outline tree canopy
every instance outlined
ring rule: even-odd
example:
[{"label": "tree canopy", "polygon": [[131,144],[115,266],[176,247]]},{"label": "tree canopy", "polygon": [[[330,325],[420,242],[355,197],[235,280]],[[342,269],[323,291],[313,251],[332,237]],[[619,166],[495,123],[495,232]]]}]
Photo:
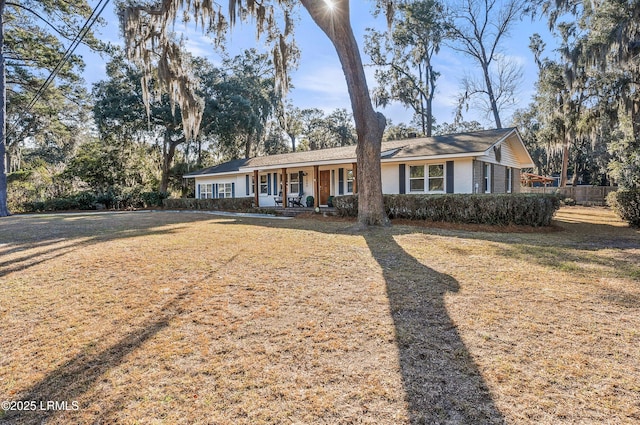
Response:
[{"label": "tree canopy", "polygon": [[62,0],[26,0],[18,3],[0,0],[0,28],[2,35],[0,39],[0,64],[2,100],[2,136],[0,142],[0,216],[7,215],[7,169],[14,170],[20,157],[20,149],[25,140],[32,140],[46,148],[56,144],[64,151],[60,144],[73,143],[74,136],[80,132],[79,125],[86,121],[87,97],[80,75],[84,67],[83,60],[67,47],[80,41],[98,50],[103,46],[93,36],[88,23],[93,11],[85,0],[71,2]]},{"label": "tree canopy", "polygon": [[[176,43],[171,40],[170,24],[176,20],[180,11],[186,16],[192,17],[203,27],[214,32],[218,40],[222,40],[227,30],[227,23],[233,25],[238,18],[252,17],[255,21],[258,33],[265,35],[272,45],[272,54],[278,89],[283,92],[287,89],[289,67],[296,58],[292,35],[293,25],[291,10],[295,3],[284,0],[269,2],[242,2],[235,0],[230,1],[226,12],[208,0],[163,0],[159,2],[131,2],[123,5],[121,16],[129,57],[141,64],[146,79],[157,69],[164,88],[181,107],[185,132],[196,134],[203,108],[195,95],[189,74],[176,58]],[[359,174],[359,207],[358,222],[363,225],[385,225],[389,223],[384,210],[379,158],[382,138],[386,121],[382,115],[374,111],[357,43],[351,26],[348,0],[338,0],[329,4],[323,0],[301,0],[301,4],[321,30],[325,33],[334,46],[343,69],[350,97],[358,141],[357,157]]]}]

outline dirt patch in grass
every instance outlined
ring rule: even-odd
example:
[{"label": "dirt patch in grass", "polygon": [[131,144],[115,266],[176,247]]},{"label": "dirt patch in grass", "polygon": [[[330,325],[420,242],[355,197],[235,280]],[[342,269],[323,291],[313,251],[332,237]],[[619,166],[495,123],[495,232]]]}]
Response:
[{"label": "dirt patch in grass", "polygon": [[637,423],[640,419],[640,234],[617,220],[607,209],[562,208],[555,219],[555,233],[495,232],[490,229],[434,228],[402,225],[354,234],[351,221],[312,217],[284,221],[222,218],[203,214],[147,213],[20,216],[0,219],[0,401],[6,401],[67,402],[70,410],[0,411],[0,424],[122,423],[207,424],[336,423]]}]

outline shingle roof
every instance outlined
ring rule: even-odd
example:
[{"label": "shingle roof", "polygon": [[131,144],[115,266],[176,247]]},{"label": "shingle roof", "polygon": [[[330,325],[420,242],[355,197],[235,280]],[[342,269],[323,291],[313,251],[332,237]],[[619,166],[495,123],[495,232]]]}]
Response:
[{"label": "shingle roof", "polygon": [[[511,128],[444,135],[425,138],[417,138],[393,141],[383,142],[381,149],[383,158],[403,158],[440,156],[477,153],[483,153],[515,130]],[[344,162],[349,160],[356,161],[356,145],[312,151],[298,152],[236,160],[231,161],[185,175],[192,176],[236,172],[243,168],[258,168],[331,161]]]},{"label": "shingle roof", "polygon": [[242,167],[250,160],[246,159],[237,159],[228,162],[222,163],[218,165],[200,170],[185,174],[185,176],[196,176],[201,175],[216,174],[236,172]]},{"label": "shingle roof", "polygon": [[[397,158],[420,157],[484,152],[509,134],[515,130],[512,128],[503,129],[489,130],[474,132],[444,135],[427,138],[421,138],[404,140],[404,146],[392,157]],[[383,151],[385,150],[383,143]]]}]

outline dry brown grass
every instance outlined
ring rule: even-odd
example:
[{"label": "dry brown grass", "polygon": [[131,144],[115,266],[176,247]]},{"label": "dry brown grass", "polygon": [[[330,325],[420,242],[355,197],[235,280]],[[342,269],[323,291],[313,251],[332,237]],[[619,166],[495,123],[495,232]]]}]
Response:
[{"label": "dry brown grass", "polygon": [[19,216],[0,219],[0,400],[78,401],[79,411],[0,412],[0,423],[111,424],[428,423],[636,423],[640,421],[640,234],[616,220],[606,208],[561,208],[554,232],[483,228],[431,228],[402,225],[361,233],[351,232],[351,222],[307,218],[287,221],[223,218],[204,214],[146,213]]}]

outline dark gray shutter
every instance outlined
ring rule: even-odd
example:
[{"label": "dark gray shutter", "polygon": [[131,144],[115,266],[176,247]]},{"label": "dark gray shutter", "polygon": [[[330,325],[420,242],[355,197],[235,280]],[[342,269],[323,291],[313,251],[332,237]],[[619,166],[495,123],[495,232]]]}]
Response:
[{"label": "dark gray shutter", "polygon": [[298,193],[301,197],[304,192],[303,178],[304,174],[303,171],[299,171],[299,193]]},{"label": "dark gray shutter", "polygon": [[251,176],[247,175],[245,177],[246,192],[246,196],[249,196],[250,194],[250,177]]},{"label": "dark gray shutter", "polygon": [[214,184],[213,187],[213,192],[212,197],[214,198],[218,198],[218,184]]},{"label": "dark gray shutter", "polygon": [[446,177],[446,193],[454,193],[454,161],[447,161],[446,164],[446,169],[445,173]]},{"label": "dark gray shutter", "polygon": [[233,182],[231,183],[232,187],[232,198],[235,198],[235,182]]},{"label": "dark gray shutter", "polygon": [[486,181],[487,183],[487,168],[485,163],[483,162],[481,162],[482,174],[481,193],[486,193],[488,189],[487,186]]},{"label": "dark gray shutter", "polygon": [[402,194],[406,194],[406,165],[404,164],[399,164],[399,193]]},{"label": "dark gray shutter", "polygon": [[271,175],[269,172],[267,175],[267,194],[270,195],[272,194],[271,189]]},{"label": "dark gray shutter", "polygon": [[344,193],[344,168],[339,168],[338,173],[338,184],[339,182],[338,191],[339,195],[343,195]]},{"label": "dark gray shutter", "polygon": [[277,173],[273,173],[273,193],[274,195],[278,195],[279,194],[278,185],[278,175]]}]

